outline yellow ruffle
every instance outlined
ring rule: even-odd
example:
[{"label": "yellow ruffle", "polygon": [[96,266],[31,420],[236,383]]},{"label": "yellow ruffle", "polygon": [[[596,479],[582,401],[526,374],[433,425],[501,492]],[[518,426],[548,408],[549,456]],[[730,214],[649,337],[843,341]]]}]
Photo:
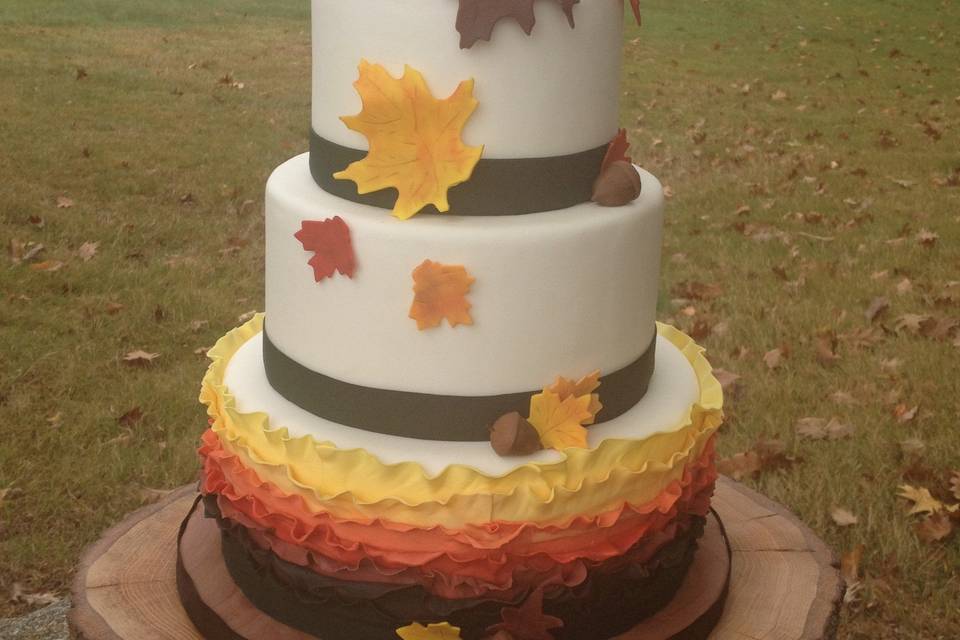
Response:
[{"label": "yellow ruffle", "polygon": [[526,463],[503,475],[492,476],[465,465],[453,464],[432,477],[418,463],[384,464],[374,455],[362,449],[338,449],[333,443],[319,441],[307,436],[293,438],[285,427],[272,427],[265,413],[241,413],[223,380],[227,365],[240,346],[262,330],[263,319],[262,314],[223,337],[209,353],[212,363],[202,384],[201,401],[207,404],[213,429],[225,447],[257,471],[262,477],[289,493],[303,496],[310,509],[328,511],[339,517],[379,517],[411,525],[440,524],[451,527],[486,521],[561,522],[576,516],[598,514],[627,502],[638,505],[651,500],[673,481],[680,478],[687,464],[697,459],[722,420],[722,390],[700,348],[690,338],[669,325],[658,324],[659,333],[678,348],[693,368],[700,386],[700,399],[680,423],[642,440],[608,439],[593,449],[567,448],[561,461],[546,464]]}]

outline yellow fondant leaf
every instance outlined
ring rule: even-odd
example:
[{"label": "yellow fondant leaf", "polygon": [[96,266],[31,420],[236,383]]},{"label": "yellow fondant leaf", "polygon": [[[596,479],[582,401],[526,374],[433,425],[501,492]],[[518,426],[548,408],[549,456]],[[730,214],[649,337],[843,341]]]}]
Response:
[{"label": "yellow fondant leaf", "polygon": [[603,407],[598,393],[592,393],[600,387],[600,370],[597,370],[577,381],[559,376],[553,385],[544,389],[560,396],[561,400],[571,396],[577,397],[589,394],[591,399],[589,407],[591,418],[582,424],[587,425],[594,424],[597,415]]},{"label": "yellow fondant leaf", "polygon": [[398,636],[404,640],[460,640],[460,628],[454,627],[447,623],[431,624],[425,627],[415,622],[410,625],[396,630]]},{"label": "yellow fondant leaf", "polygon": [[409,317],[417,321],[418,329],[423,330],[439,326],[443,319],[447,320],[452,328],[459,324],[472,325],[473,321],[469,311],[472,305],[466,298],[475,279],[471,277],[463,266],[455,265],[445,265],[426,260],[413,271],[414,286],[414,301],[410,310]]},{"label": "yellow fondant leaf", "polygon": [[533,425],[540,435],[541,441],[545,447],[561,450],[573,447],[587,448],[587,431],[583,425],[592,418],[589,408],[591,401],[591,395],[572,396],[562,399],[558,394],[548,391],[531,397],[529,422]]},{"label": "yellow fondant leaf", "polygon": [[361,194],[392,188],[399,191],[393,214],[400,219],[408,219],[432,203],[441,213],[450,210],[447,198],[448,189],[468,180],[481,156],[484,147],[467,147],[462,140],[460,133],[479,102],[473,97],[473,80],[463,81],[449,98],[442,100],[433,97],[421,73],[407,65],[400,80],[393,78],[383,66],[362,60],[359,67],[359,79],[354,85],[362,98],[363,108],[360,114],[340,118],[349,128],[366,136],[369,143],[369,153],[363,160],[352,163],[347,169],[334,174],[334,178],[355,181]]}]

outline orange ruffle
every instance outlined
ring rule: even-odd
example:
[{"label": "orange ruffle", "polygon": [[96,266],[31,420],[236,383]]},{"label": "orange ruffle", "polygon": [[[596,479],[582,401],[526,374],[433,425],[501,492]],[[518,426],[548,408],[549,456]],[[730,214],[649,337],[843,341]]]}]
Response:
[{"label": "orange ruffle", "polygon": [[660,540],[680,514],[706,515],[715,478],[713,442],[711,438],[700,458],[686,468],[680,481],[673,482],[654,501],[641,505],[625,505],[596,517],[578,518],[561,526],[508,522],[493,522],[452,531],[441,527],[423,528],[381,520],[353,521],[311,511],[301,496],[286,494],[276,486],[266,482],[222,446],[214,433],[206,432],[200,452],[204,460],[203,493],[216,495],[223,516],[247,527],[258,544],[274,551],[281,558],[321,573],[349,580],[419,584],[444,597],[465,597],[544,580],[573,587],[586,577],[586,567],[650,547],[651,555],[665,540]]}]

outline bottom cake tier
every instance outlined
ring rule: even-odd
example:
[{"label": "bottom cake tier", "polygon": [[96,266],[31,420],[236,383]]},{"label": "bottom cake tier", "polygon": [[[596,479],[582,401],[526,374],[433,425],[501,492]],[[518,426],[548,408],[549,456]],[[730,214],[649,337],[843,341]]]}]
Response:
[{"label": "bottom cake tier", "polygon": [[325,640],[464,638],[606,640],[626,631],[668,603],[683,580],[701,534],[715,482],[714,435],[721,422],[722,393],[700,348],[669,325],[658,326],[657,363],[646,397],[625,415],[590,428],[589,446],[514,458],[498,458],[488,444],[423,441],[367,433],[328,423],[293,406],[268,388],[259,356],[261,316],[222,339],[210,353],[213,363],[204,381],[201,399],[208,405],[211,425],[202,442],[204,508],[221,528],[224,559],[233,580],[255,606],[282,623]]}]

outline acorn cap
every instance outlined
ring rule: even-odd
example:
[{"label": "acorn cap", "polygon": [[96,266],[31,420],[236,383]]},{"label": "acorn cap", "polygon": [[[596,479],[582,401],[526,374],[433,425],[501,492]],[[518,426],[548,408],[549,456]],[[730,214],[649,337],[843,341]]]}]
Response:
[{"label": "acorn cap", "polygon": [[623,206],[635,200],[641,194],[642,184],[640,174],[632,163],[620,160],[612,163],[597,179],[594,185],[592,200],[598,204],[610,207]]},{"label": "acorn cap", "polygon": [[511,412],[500,417],[490,428],[490,438],[491,444],[496,453],[502,457],[529,455],[542,449],[539,434],[533,426],[517,412]]}]

